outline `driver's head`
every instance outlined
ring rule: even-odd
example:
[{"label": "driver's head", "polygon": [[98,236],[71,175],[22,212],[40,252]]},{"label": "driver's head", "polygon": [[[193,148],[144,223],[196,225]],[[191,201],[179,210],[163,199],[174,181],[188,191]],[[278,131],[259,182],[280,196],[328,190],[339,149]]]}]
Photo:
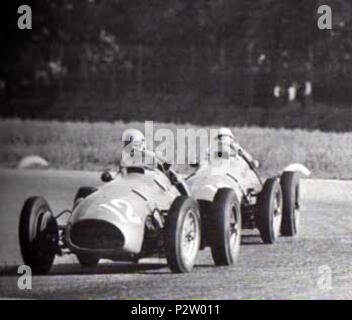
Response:
[{"label": "driver's head", "polygon": [[122,138],[123,146],[125,147],[129,145],[136,149],[141,150],[145,149],[145,139],[144,134],[140,131],[136,129],[126,129],[123,133]]},{"label": "driver's head", "polygon": [[215,142],[219,144],[220,145],[224,144],[228,144],[231,145],[234,140],[234,136],[231,130],[228,128],[223,127],[218,129],[215,138]]},{"label": "driver's head", "polygon": [[219,128],[217,133],[216,138],[218,140],[233,140],[234,138],[234,136],[232,132],[229,128],[223,127],[224,128]]},{"label": "driver's head", "polygon": [[232,132],[229,128],[219,128],[216,133],[215,136],[213,144],[212,142],[211,151],[211,156],[217,158],[228,159],[232,153],[234,138],[234,136]]}]

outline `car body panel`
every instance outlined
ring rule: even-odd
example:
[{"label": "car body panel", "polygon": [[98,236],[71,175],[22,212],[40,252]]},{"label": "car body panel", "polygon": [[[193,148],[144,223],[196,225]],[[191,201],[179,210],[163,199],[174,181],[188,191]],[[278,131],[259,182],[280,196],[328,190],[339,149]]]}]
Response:
[{"label": "car body panel", "polygon": [[74,210],[67,224],[66,241],[70,249],[74,252],[90,252],[98,254],[108,253],[103,250],[94,250],[78,247],[73,244],[70,238],[70,230],[76,223],[86,220],[99,220],[107,222],[113,225],[121,231],[124,237],[124,244],[122,248],[117,248],[108,254],[139,254],[142,248],[145,229],[145,223],[146,217],[152,213],[154,209],[161,211],[167,211],[176,197],[181,195],[164,174],[157,170],[145,170],[145,173],[121,173],[112,181],[101,186],[98,190],[81,201]]},{"label": "car body panel", "polygon": [[245,195],[246,195],[249,189],[253,189],[256,192],[260,192],[261,188],[261,184],[256,174],[241,157],[232,157],[228,159],[215,159],[210,162],[201,165],[195,174],[187,180],[192,196],[199,200],[203,200],[212,201],[218,189],[223,188],[230,188],[234,190],[240,200]]}]

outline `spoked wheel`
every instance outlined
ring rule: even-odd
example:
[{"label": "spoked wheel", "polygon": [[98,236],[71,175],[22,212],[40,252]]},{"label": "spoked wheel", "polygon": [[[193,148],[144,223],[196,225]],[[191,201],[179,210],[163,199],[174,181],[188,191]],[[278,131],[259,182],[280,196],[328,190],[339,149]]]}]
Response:
[{"label": "spoked wheel", "polygon": [[281,228],[281,234],[284,236],[293,236],[297,235],[299,229],[300,215],[299,182],[299,178],[297,172],[284,172],[281,177],[280,181],[283,195],[283,214]]},{"label": "spoked wheel", "polygon": [[256,223],[263,241],[265,243],[271,244],[275,242],[279,236],[280,232],[282,217],[282,192],[280,184],[278,178],[269,178],[265,183],[261,192],[258,199],[258,205],[256,217]]},{"label": "spoked wheel", "polygon": [[58,247],[59,236],[58,225],[46,200],[41,197],[32,197],[27,199],[22,209],[19,227],[19,237],[21,253],[25,264],[31,267],[33,274],[45,274],[51,269]]},{"label": "spoked wheel", "polygon": [[173,203],[169,211],[165,227],[165,253],[170,268],[173,272],[180,273],[190,272],[192,270],[196,260],[200,245],[201,237],[201,233],[199,209],[197,202],[191,198],[184,196],[179,196]]},{"label": "spoked wheel", "polygon": [[223,188],[217,191],[213,203],[213,210],[211,218],[211,228],[210,232],[211,240],[211,250],[213,259],[216,265],[220,266],[223,265],[232,265],[237,259],[240,251],[241,233],[241,222],[240,203],[233,189]]}]

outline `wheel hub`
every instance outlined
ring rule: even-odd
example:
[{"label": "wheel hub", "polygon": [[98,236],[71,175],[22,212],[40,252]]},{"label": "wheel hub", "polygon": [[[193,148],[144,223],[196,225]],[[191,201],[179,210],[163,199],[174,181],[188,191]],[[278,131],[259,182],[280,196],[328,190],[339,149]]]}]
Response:
[{"label": "wheel hub", "polygon": [[232,253],[238,245],[239,231],[239,227],[238,223],[236,219],[236,215],[235,208],[233,208],[230,218],[230,248]]},{"label": "wheel hub", "polygon": [[281,193],[278,191],[275,196],[274,200],[273,217],[273,226],[275,236],[276,238],[279,234],[281,226],[282,214],[282,200]]},{"label": "wheel hub", "polygon": [[195,214],[190,210],[186,215],[183,223],[183,227],[181,233],[181,252],[182,256],[186,262],[192,262],[195,257],[197,253],[198,249],[197,247],[199,234],[198,233],[198,229],[197,222]]}]

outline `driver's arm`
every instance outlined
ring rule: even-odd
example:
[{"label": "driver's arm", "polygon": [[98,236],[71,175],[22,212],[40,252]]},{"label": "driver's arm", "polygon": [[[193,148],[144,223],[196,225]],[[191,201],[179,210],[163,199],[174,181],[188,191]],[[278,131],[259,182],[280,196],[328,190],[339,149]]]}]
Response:
[{"label": "driver's arm", "polygon": [[180,180],[177,173],[173,170],[171,169],[171,165],[172,164],[168,163],[166,159],[156,152],[155,151],[154,155],[157,162],[158,169],[168,176],[172,184],[176,185],[176,184],[180,183]]},{"label": "driver's arm", "polygon": [[257,161],[252,157],[252,155],[243,148],[242,148],[237,142],[235,147],[237,150],[238,155],[244,159],[252,169],[253,169],[257,168],[259,164],[256,164]]},{"label": "driver's arm", "polygon": [[246,159],[249,162],[253,162],[254,159],[253,158],[247,151],[240,146],[240,148],[238,150],[239,155]]},{"label": "driver's arm", "polygon": [[159,154],[155,152],[154,154],[155,156],[156,162],[157,160],[158,169],[166,173],[170,170],[171,164],[167,162],[165,158],[164,158]]}]

